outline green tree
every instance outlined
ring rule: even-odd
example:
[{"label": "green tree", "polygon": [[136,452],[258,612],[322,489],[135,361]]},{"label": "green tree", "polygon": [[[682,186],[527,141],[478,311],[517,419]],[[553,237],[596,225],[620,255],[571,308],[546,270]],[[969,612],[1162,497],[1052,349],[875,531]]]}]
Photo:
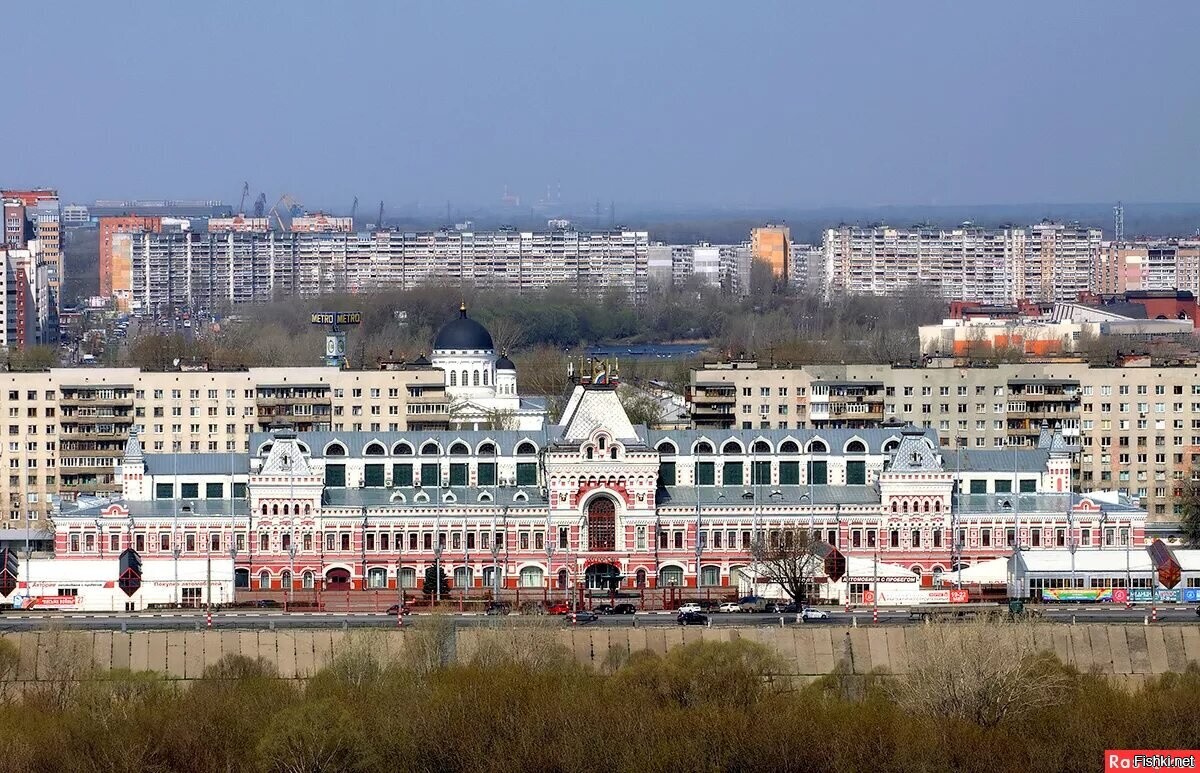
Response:
[{"label": "green tree", "polygon": [[444,571],[436,566],[430,566],[426,569],[422,587],[423,592],[426,596],[431,597],[438,593],[437,589],[440,578],[441,589],[440,594],[443,598],[448,597],[450,590],[448,579]]},{"label": "green tree", "polygon": [[1199,473],[1194,470],[1191,478],[1186,482],[1181,495],[1177,500],[1180,510],[1180,523],[1185,541],[1191,546],[1200,548],[1200,481],[1196,477]]}]

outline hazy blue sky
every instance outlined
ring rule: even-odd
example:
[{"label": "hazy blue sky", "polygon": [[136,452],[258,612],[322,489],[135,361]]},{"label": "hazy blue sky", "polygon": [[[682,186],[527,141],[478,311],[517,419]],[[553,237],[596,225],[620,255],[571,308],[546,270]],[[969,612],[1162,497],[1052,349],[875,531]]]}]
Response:
[{"label": "hazy blue sky", "polygon": [[272,198],[287,190],[312,206],[348,206],[356,193],[368,212],[381,199],[437,205],[497,202],[506,184],[528,201],[558,181],[566,199],[655,205],[778,206],[1200,200],[1200,69],[1195,50],[1200,2],[1070,2],[587,2],[164,2],[5,2],[0,19],[6,73],[0,184],[58,186],[66,200],[133,197],[212,197],[236,201],[243,179]]}]

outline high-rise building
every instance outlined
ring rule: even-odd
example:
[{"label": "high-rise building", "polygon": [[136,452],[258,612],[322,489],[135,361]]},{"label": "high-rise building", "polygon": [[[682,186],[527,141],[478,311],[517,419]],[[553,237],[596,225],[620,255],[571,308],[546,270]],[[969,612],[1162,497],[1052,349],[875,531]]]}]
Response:
[{"label": "high-rise building", "polygon": [[765,226],[753,228],[751,232],[750,251],[753,260],[760,260],[768,264],[776,278],[787,279],[791,274],[791,243],[790,230],[787,226],[769,224]]},{"label": "high-rise building", "polygon": [[524,292],[561,287],[582,293],[622,292],[640,302],[648,289],[648,233],[627,231],[472,232],[466,231],[345,233],[333,231],[293,233],[240,231],[202,233],[163,227],[158,233],[146,230],[130,234],[130,309],[147,311],[178,307],[215,308],[228,303],[266,302],[280,295],[314,295],[393,288],[408,289],[434,282]]},{"label": "high-rise building", "polygon": [[156,216],[119,215],[99,217],[99,295],[114,298],[119,308],[128,309],[131,292],[130,284],[132,253],[132,239],[113,239],[119,234],[129,234],[147,232],[159,232],[162,227],[162,217]]},{"label": "high-rise building", "polygon": [[1100,255],[1101,231],[1074,225],[1044,222],[1024,228],[984,229],[965,224],[961,228],[945,230],[922,227],[905,229],[877,226],[864,228],[845,225],[824,232],[824,284],[828,298],[846,295],[892,295],[915,287],[947,299],[1006,304],[1021,300],[1044,301],[1072,301],[1093,288],[1093,275]]}]

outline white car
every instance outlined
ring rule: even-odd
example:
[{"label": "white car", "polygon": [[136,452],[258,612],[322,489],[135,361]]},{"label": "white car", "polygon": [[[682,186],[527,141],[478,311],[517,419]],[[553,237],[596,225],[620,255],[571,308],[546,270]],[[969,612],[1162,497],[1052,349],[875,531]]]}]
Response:
[{"label": "white car", "polygon": [[685,603],[678,608],[679,613],[696,612],[702,612],[700,605],[697,603]]},{"label": "white car", "polygon": [[726,613],[737,613],[741,611],[741,608],[739,604],[735,602],[727,602],[720,605],[719,612]]},{"label": "white car", "polygon": [[828,619],[830,614],[826,611],[810,607],[804,607],[801,612],[801,619],[806,620],[815,620]]}]

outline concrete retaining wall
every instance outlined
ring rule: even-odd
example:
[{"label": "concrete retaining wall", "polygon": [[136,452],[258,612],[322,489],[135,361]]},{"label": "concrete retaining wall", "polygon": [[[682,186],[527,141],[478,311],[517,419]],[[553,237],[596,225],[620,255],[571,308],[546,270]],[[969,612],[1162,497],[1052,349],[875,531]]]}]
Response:
[{"label": "concrete retaining wall", "polygon": [[[414,630],[374,630],[369,632],[300,629],[271,631],[208,631],[90,632],[54,631],[9,633],[2,636],[16,645],[21,656],[10,680],[20,682],[39,681],[71,674],[86,678],[100,678],[111,669],[149,670],[165,674],[168,678],[188,680],[200,677],[205,667],[230,654],[262,658],[275,665],[284,678],[306,678],[325,666],[348,638],[367,635],[392,658],[401,654]],[[918,645],[927,631],[922,626],[846,628],[823,626],[785,628],[716,628],[682,627],[550,629],[545,634],[556,638],[581,663],[599,668],[615,649],[619,655],[646,649],[663,655],[674,646],[697,641],[727,641],[738,638],[759,642],[778,652],[792,675],[808,679],[831,673],[842,661],[853,674],[866,674],[874,670],[895,674],[906,673],[909,648]],[[1200,661],[1200,626],[1163,624],[1155,626],[1082,624],[1041,626],[1037,634],[1044,648],[1083,671],[1099,670],[1134,688],[1152,676],[1182,671],[1190,661]],[[451,651],[460,659],[470,658],[487,629],[465,628],[455,631]]]}]

